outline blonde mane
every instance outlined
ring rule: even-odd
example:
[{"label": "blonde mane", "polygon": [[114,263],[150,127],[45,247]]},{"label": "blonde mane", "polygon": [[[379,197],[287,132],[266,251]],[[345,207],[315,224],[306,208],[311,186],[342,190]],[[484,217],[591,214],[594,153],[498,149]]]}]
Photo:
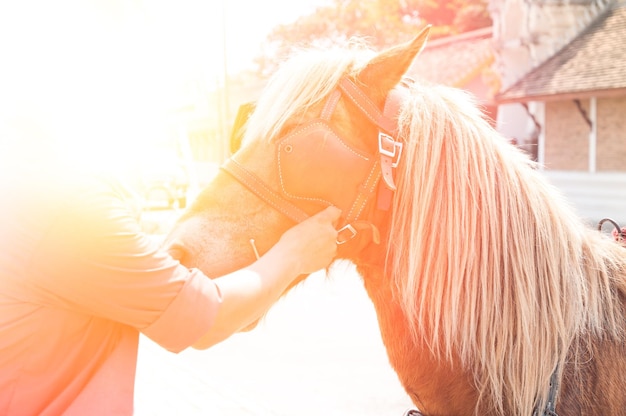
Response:
[{"label": "blonde mane", "polygon": [[573,211],[524,154],[495,132],[466,93],[452,88],[416,83],[400,117],[401,132],[405,145],[393,215],[388,267],[393,276],[397,293],[416,340],[425,342],[438,358],[460,360],[463,366],[474,369],[474,378],[483,400],[488,396],[501,413],[529,416],[535,407],[544,408],[551,374],[556,367],[562,369],[569,348],[578,334],[593,333],[608,337],[623,337],[624,321],[612,279],[624,273],[626,254],[619,245],[583,224]]},{"label": "blonde mane", "polygon": [[270,79],[257,104],[254,112],[248,123],[243,139],[244,143],[254,140],[264,139],[272,141],[277,137],[287,121],[298,123],[298,117],[330,94],[335,88],[341,77],[358,73],[374,54],[361,39],[352,39],[347,47],[337,47],[325,50],[310,49],[304,50],[296,50],[293,54]]},{"label": "blonde mane", "polygon": [[[550,185],[525,154],[510,144],[491,127],[468,94],[456,89],[416,82],[399,118],[400,135],[404,142],[404,149],[397,175],[398,188],[394,202],[386,267],[416,343],[425,343],[437,359],[458,363],[472,373],[483,403],[493,401],[496,412],[522,416],[532,415],[535,408],[544,409],[551,375],[555,369],[562,371],[571,346],[583,333],[618,339],[624,335],[624,312],[619,305],[617,289],[626,270],[624,249],[582,222],[556,189]],[[298,118],[332,91],[341,77],[358,73],[373,55],[372,51],[358,47],[325,51],[307,51],[286,62],[270,81],[248,125],[244,140],[275,139],[287,121],[298,123]]]}]

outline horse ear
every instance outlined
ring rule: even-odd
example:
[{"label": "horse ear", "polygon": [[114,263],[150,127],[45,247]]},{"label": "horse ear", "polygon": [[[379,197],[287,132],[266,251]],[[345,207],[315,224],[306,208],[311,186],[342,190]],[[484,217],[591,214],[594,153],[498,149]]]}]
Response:
[{"label": "horse ear", "polygon": [[370,60],[364,68],[357,76],[357,81],[372,93],[371,99],[377,103],[382,105],[385,98],[391,89],[397,85],[408,70],[414,59],[423,49],[428,38],[431,27],[429,24],[411,41],[393,47],[382,52]]}]

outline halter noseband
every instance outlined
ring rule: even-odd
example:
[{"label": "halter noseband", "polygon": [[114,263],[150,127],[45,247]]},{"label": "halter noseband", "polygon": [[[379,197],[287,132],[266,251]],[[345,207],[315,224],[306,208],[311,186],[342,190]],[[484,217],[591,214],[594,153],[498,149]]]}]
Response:
[{"label": "halter noseband", "polygon": [[[360,230],[372,230],[371,241],[379,242],[378,229],[371,221],[362,218],[365,208],[374,194],[378,195],[377,209],[384,211],[389,210],[393,193],[396,189],[394,178],[394,172],[402,153],[402,143],[395,139],[397,132],[396,118],[406,93],[406,82],[401,83],[388,94],[382,112],[355,83],[347,78],[341,78],[337,88],[329,96],[319,118],[300,126],[277,142],[277,160],[281,189],[277,191],[272,189],[261,179],[233,157],[221,167],[269,205],[295,222],[300,223],[324,206],[336,205],[343,211],[337,243],[343,244],[353,239]],[[378,138],[378,154],[372,158],[343,141],[330,124],[330,119],[342,94],[346,97],[373,123],[379,128]],[[311,171],[306,175],[297,161],[323,164],[326,169],[332,169],[333,157],[346,173],[342,177],[334,177],[334,181],[357,180],[353,188],[358,190],[350,201],[345,200],[346,195],[327,195],[323,192],[331,186],[317,186],[320,195],[302,195],[303,187],[316,188],[309,183],[301,184],[302,176],[309,178],[317,172]],[[319,150],[320,141],[311,140],[323,134],[324,150]],[[361,177],[352,179],[356,171]]]}]

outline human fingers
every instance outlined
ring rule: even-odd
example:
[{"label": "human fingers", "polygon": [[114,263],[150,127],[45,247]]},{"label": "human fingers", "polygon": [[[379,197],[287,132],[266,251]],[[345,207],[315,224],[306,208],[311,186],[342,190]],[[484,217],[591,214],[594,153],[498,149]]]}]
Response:
[{"label": "human fingers", "polygon": [[334,206],[329,206],[323,210],[313,216],[318,219],[324,221],[329,221],[335,226],[337,226],[339,218],[340,218],[342,211],[338,208]]}]

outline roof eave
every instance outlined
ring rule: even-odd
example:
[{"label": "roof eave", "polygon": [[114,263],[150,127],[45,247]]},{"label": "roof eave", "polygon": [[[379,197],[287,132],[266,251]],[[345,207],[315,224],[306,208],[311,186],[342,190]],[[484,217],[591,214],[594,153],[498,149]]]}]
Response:
[{"label": "roof eave", "polygon": [[593,90],[566,92],[547,94],[543,94],[520,96],[513,96],[509,97],[505,96],[495,96],[493,101],[499,105],[504,104],[528,102],[543,102],[558,101],[578,99],[584,99],[593,97],[600,98],[606,98],[622,96],[626,96],[626,87],[620,87],[618,88],[613,88]]}]

